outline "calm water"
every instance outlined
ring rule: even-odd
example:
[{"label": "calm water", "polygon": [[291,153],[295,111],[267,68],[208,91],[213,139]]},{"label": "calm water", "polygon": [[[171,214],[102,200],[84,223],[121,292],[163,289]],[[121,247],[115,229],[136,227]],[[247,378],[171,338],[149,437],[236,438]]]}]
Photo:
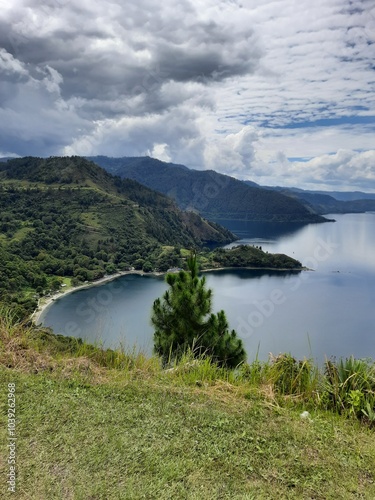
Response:
[{"label": "calm water", "polygon": [[[262,359],[267,359],[269,353],[289,352],[298,357],[311,356],[321,361],[330,356],[375,357],[375,213],[361,214],[335,215],[336,223],[301,225],[258,224],[234,221],[221,221],[242,239],[236,243],[254,244],[270,252],[285,253],[298,259],[313,271],[294,273],[238,270],[206,273],[207,283],[214,291],[214,311],[225,309],[231,328],[235,328],[245,344],[250,360],[257,355]],[[152,330],[149,319],[152,304],[167,288],[162,279],[144,276],[129,275],[104,285],[75,292],[57,301],[47,310],[43,322],[59,333],[84,337],[90,340],[100,340],[107,346],[116,346],[120,342],[128,347],[134,346],[152,352]]]}]

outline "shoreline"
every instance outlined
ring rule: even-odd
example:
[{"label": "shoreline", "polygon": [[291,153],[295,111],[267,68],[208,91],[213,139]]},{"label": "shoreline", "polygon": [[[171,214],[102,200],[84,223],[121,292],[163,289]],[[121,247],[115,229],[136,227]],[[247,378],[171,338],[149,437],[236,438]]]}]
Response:
[{"label": "shoreline", "polygon": [[305,267],[297,268],[281,268],[265,267],[245,266],[241,267],[229,266],[227,267],[223,267],[203,269],[198,270],[202,273],[205,272],[210,272],[228,270],[258,270],[267,271],[288,272],[293,272],[310,271],[311,269]]},{"label": "shoreline", "polygon": [[[71,287],[66,290],[60,290],[54,294],[48,297],[46,296],[40,298],[37,307],[31,315],[30,320],[37,326],[42,326],[42,316],[56,300],[82,289],[86,289],[101,285],[114,280],[123,276],[134,274],[144,276],[152,276],[159,277],[168,274],[167,272],[146,272],[139,270],[134,270],[130,271],[121,271],[114,274],[103,277],[98,280]],[[306,268],[300,268],[294,269],[262,267],[263,268],[255,267],[220,267],[218,268],[212,268],[200,270],[202,273],[218,271],[233,270],[270,270],[283,272],[290,271],[295,271],[299,272],[310,269]]]},{"label": "shoreline", "polygon": [[42,316],[51,305],[58,299],[82,289],[93,288],[91,287],[100,286],[105,283],[109,282],[126,275],[134,274],[141,275],[160,276],[166,273],[155,273],[157,272],[146,273],[140,270],[134,270],[132,271],[123,271],[115,273],[116,274],[106,276],[95,281],[88,282],[81,285],[72,286],[65,290],[60,290],[54,294],[48,297],[46,296],[40,298],[38,302],[38,306],[30,316],[30,320],[37,326],[42,326]]}]

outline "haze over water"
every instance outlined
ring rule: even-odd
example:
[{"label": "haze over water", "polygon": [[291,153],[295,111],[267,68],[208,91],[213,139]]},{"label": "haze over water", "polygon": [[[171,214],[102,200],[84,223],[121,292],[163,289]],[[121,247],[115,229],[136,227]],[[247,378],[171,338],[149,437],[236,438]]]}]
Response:
[{"label": "haze over water", "polygon": [[[275,253],[285,253],[299,260],[312,271],[297,273],[253,270],[234,270],[218,271],[206,274],[207,283],[214,291],[213,310],[225,309],[230,325],[243,339],[250,360],[256,358],[267,359],[269,353],[291,352],[297,358],[314,357],[320,362],[326,357],[375,357],[375,256],[375,213],[328,216],[336,219],[336,223],[314,224],[303,226],[296,224],[264,224],[234,221],[220,221],[242,238],[238,243],[260,245],[263,250]],[[102,340],[105,346],[116,346],[121,342],[128,347],[135,346],[152,353],[152,330],[149,321],[152,302],[167,289],[163,280],[148,276],[128,275],[106,284],[75,292],[56,301],[46,312],[43,322],[57,333],[84,337],[91,341]]]}]

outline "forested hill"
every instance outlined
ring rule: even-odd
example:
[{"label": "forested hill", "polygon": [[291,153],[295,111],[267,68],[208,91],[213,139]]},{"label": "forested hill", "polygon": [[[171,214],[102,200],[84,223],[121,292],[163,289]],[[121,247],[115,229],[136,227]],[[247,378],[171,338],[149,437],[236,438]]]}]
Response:
[{"label": "forested hill", "polygon": [[27,157],[0,163],[0,300],[18,304],[21,308],[28,309],[35,304],[35,292],[41,293],[59,283],[55,280],[69,277],[78,282],[98,278],[117,269],[125,269],[130,266],[145,270],[168,267],[173,263],[173,256],[167,247],[198,247],[207,242],[223,243],[234,239],[233,235],[225,229],[204,220],[194,213],[182,213],[172,200],[143,186],[132,180],[115,178],[93,163],[81,157],[54,157],[46,159]]},{"label": "forested hill", "polygon": [[189,169],[184,166],[167,163],[147,157],[136,157],[110,158],[102,156],[98,156],[89,158],[110,172],[123,178],[131,178],[176,200],[181,209],[194,209],[206,218],[221,219],[227,218],[241,220],[274,221],[322,222],[326,220],[301,204],[298,200],[289,197],[277,192],[261,188],[255,184],[248,185],[229,176],[223,175],[211,170],[198,171]]}]

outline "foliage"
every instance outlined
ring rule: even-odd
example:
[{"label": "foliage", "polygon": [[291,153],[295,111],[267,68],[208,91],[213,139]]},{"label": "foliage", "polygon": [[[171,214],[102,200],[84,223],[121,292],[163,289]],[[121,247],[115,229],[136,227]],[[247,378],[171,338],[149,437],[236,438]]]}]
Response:
[{"label": "foliage", "polygon": [[325,364],[325,385],[327,406],[334,409],[340,413],[348,412],[360,418],[366,418],[375,425],[375,362],[368,360],[356,359],[352,357],[344,359],[340,359],[337,363],[333,360],[327,360]]},{"label": "foliage", "polygon": [[211,170],[205,171],[189,169],[181,165],[170,164],[148,157],[110,158],[103,156],[90,157],[90,159],[110,172],[124,178],[132,178],[153,189],[172,197],[182,209],[196,210],[205,217],[209,219],[213,218],[266,221],[286,221],[323,222],[327,220],[317,215],[297,200],[275,191],[256,186],[250,186],[243,182]]},{"label": "foliage", "polygon": [[96,165],[80,157],[62,158],[54,157],[46,159],[27,157],[0,163],[0,301],[15,307],[21,317],[35,309],[38,297],[58,289],[59,278],[70,277],[73,284],[95,279],[138,264],[147,271],[162,267],[166,245],[179,247],[184,246],[192,248],[201,246],[205,240],[228,241],[234,238],[228,231],[202,221],[198,232],[195,224],[180,211],[172,201],[132,180],[113,177]]},{"label": "foliage", "polygon": [[284,395],[310,395],[311,387],[311,383],[314,378],[313,368],[311,362],[307,360],[299,361],[289,354],[283,354],[271,358],[271,365],[268,376],[277,392]]},{"label": "foliage", "polygon": [[228,323],[224,311],[220,311],[217,315],[211,313],[212,307],[212,290],[206,288],[205,278],[199,278],[196,256],[192,255],[188,260],[188,271],[181,271],[177,274],[167,274],[166,279],[170,289],[165,292],[163,300],[158,299],[154,302],[151,321],[155,328],[154,339],[154,351],[161,356],[164,363],[174,358],[180,358],[189,348],[197,356],[204,354],[210,357],[218,364],[231,367],[236,366],[242,362],[246,356],[241,340],[237,338],[236,331],[228,331]]},{"label": "foliage", "polygon": [[265,252],[260,248],[248,245],[240,245],[229,249],[218,248],[214,250],[207,255],[206,267],[248,267],[282,269],[301,269],[303,265],[299,261],[283,254],[272,254]]}]

